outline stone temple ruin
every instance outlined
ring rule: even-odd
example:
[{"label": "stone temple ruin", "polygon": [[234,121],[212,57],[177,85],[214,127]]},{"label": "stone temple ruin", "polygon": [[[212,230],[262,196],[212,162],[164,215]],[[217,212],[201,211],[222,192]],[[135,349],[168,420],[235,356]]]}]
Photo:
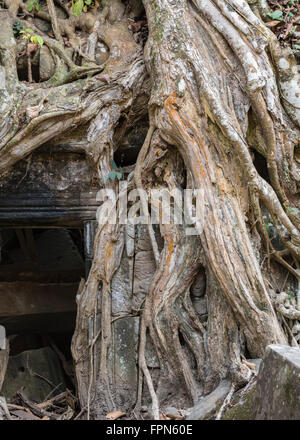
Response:
[{"label": "stone temple ruin", "polygon": [[[76,296],[80,281],[87,278],[93,257],[93,244],[96,225],[97,195],[97,181],[79,143],[74,146],[67,143],[56,146],[43,146],[27,158],[17,163],[0,182],[0,245],[1,251],[0,274],[0,324],[5,330],[9,345],[9,362],[1,392],[10,401],[23,386],[28,398],[36,402],[40,402],[69,388],[74,390],[74,375],[71,352],[71,342],[76,320]],[[137,372],[137,346],[139,318],[135,316],[148,290],[155,268],[153,253],[144,226],[135,227],[127,227],[126,242],[120,266],[115,275],[112,284],[112,315],[118,318],[113,324],[113,340],[110,351],[110,362],[113,362],[114,379],[121,395],[128,403],[128,384],[132,384],[132,390],[136,390]],[[148,362],[152,369],[159,366],[153,348],[149,346],[147,350]],[[197,286],[195,285],[195,305],[199,303],[205,319],[205,305],[197,295]],[[115,158],[123,166],[123,172],[130,171],[130,163],[122,163],[122,156]],[[126,160],[135,162],[136,151],[131,150],[126,156]],[[131,395],[134,403],[135,395],[134,391]]]},{"label": "stone temple ruin", "polygon": [[58,150],[44,146],[25,160],[18,163],[10,173],[0,181],[0,245],[1,251],[0,274],[0,324],[5,328],[10,348],[10,356],[2,393],[11,399],[21,386],[25,386],[28,397],[41,402],[54,390],[54,395],[72,384],[72,373],[66,374],[71,357],[70,346],[76,318],[76,294],[80,280],[87,276],[91,262],[94,224],[96,208],[96,191],[88,164],[83,153],[62,148]]},{"label": "stone temple ruin", "polygon": [[[1,392],[10,400],[23,385],[30,400],[42,401],[50,395],[57,394],[67,387],[72,389],[74,378],[70,346],[76,318],[76,296],[80,281],[87,278],[93,257],[93,242],[96,225],[97,195],[97,181],[79,143],[75,145],[66,143],[55,146],[43,146],[27,158],[17,163],[7,176],[0,181],[0,223],[1,243],[0,282],[0,324],[5,328],[10,348],[8,368]],[[110,358],[113,366],[115,385],[128,404],[128,390],[124,384],[132,384],[132,403],[134,403],[137,377],[137,351],[139,318],[135,316],[147,293],[155,268],[155,264],[150,242],[144,226],[126,226],[126,243],[120,266],[112,281],[112,315],[118,318],[113,324],[113,340],[110,351]],[[204,323],[207,317],[206,299],[203,295],[205,290],[201,276],[192,287],[193,303]],[[126,154],[127,163],[123,162],[122,149],[115,161],[123,165],[123,172],[130,172],[131,162],[135,161],[136,151],[132,148]],[[149,343],[147,350],[148,365],[155,370],[159,365],[155,352]],[[134,143],[140,145],[142,141],[136,136]]]}]

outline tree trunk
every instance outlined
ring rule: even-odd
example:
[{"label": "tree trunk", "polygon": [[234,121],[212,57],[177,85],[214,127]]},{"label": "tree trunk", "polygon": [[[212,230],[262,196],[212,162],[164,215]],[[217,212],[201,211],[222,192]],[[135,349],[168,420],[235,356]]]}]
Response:
[{"label": "tree trunk", "polygon": [[[59,19],[53,2],[49,11],[35,12],[35,19],[27,18],[33,30],[43,38],[55,61],[55,74],[46,81],[32,84],[19,81],[15,58],[20,41],[13,36],[12,25],[16,19],[15,2],[6,2],[9,9],[0,9],[0,32],[1,64],[6,77],[1,96],[2,121],[0,129],[0,170],[2,174],[9,172],[9,168],[40,146],[79,126],[84,127],[86,157],[99,174],[99,188],[115,192],[120,190],[113,159],[128,132],[148,119],[148,132],[135,164],[128,172],[126,194],[134,188],[149,195],[152,188],[182,193],[187,189],[201,193],[201,215],[194,224],[197,235],[186,235],[187,224],[164,224],[157,208],[159,230],[151,225],[148,204],[141,200],[141,208],[147,224],[144,240],[151,245],[155,269],[146,295],[142,295],[140,307],[122,314],[114,312],[113,303],[123,294],[115,282],[125,261],[134,285],[134,270],[137,257],[137,235],[143,233],[140,225],[131,228],[119,221],[122,204],[118,198],[116,222],[99,223],[94,246],[94,258],[88,279],[80,285],[76,329],[72,344],[79,399],[86,418],[101,418],[112,409],[133,410],[138,418],[141,403],[152,401],[153,418],[159,419],[159,408],[175,396],[184,406],[190,406],[218,386],[220,380],[228,377],[236,388],[245,385],[252,374],[241,359],[262,357],[266,346],[273,343],[298,345],[291,329],[296,326],[300,311],[299,276],[300,239],[299,154],[300,95],[296,85],[299,78],[295,59],[291,50],[281,48],[274,35],[263,23],[259,8],[241,0],[159,0],[127,1],[113,0],[97,10],[93,9],[75,18],[65,5],[69,18]],[[137,398],[121,399],[114,368],[116,322],[127,317],[140,325],[133,349],[137,351],[138,379],[133,381]],[[34,22],[38,18],[52,23],[55,39],[42,33]],[[108,57],[104,64],[96,64],[97,44],[100,40],[108,48]],[[75,27],[88,32],[85,53],[74,36]],[[148,36],[145,47],[139,33],[144,12],[147,18]],[[195,301],[207,302],[207,317],[203,320],[195,308]],[[151,345],[160,368],[151,368],[149,357]],[[73,46],[71,51],[64,47],[61,36],[68,37]],[[132,390],[132,384],[124,383],[124,389]],[[275,238],[270,236],[270,224],[275,232]],[[289,289],[290,295],[281,293],[284,287]],[[127,244],[132,240],[134,249]]]}]

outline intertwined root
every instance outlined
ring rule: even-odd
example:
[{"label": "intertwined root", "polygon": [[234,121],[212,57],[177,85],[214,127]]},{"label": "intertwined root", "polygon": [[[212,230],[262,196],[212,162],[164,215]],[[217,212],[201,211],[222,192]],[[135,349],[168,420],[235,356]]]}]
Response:
[{"label": "intertwined root", "polygon": [[[267,260],[275,259],[299,281],[300,237],[296,195],[299,187],[297,172],[299,165],[294,159],[294,148],[297,142],[300,106],[291,96],[291,88],[297,78],[294,60],[280,50],[272,35],[244,0],[144,0],[149,26],[149,38],[145,53],[152,86],[149,108],[150,129],[138,158],[132,186],[149,191],[151,183],[170,189],[201,189],[203,196],[203,218],[195,222],[198,237],[186,237],[183,225],[160,225],[164,246],[159,250],[153,229],[148,220],[148,230],[157,266],[141,318],[139,358],[140,373],[137,406],[142,402],[142,373],[152,398],[154,418],[159,418],[159,388],[155,388],[145,357],[146,340],[150,337],[157,351],[162,381],[180,384],[193,403],[204,393],[208,393],[225,377],[230,377],[235,387],[243,385],[249,376],[249,370],[240,360],[246,354],[261,358],[268,343],[286,343],[287,338],[279,322],[268,293],[266,281],[253,248],[251,230],[257,227],[264,241]],[[6,87],[1,99],[3,122],[0,128],[0,172],[5,171],[40,145],[79,125],[90,123],[87,135],[86,154],[99,173],[99,187],[116,190],[116,182],[102,179],[109,174],[115,148],[114,135],[121,118],[137,121],[143,117],[137,104],[139,93],[147,93],[145,66],[137,44],[129,33],[122,1],[113,0],[95,16],[90,27],[86,53],[78,52],[85,64],[77,67],[63,46],[61,36],[65,33],[76,47],[74,32],[76,23],[67,10],[67,27],[56,17],[53,0],[48,0],[48,21],[52,23],[55,39],[44,38],[56,61],[56,75],[63,66],[63,74],[55,84],[51,80],[36,88],[19,83],[14,58],[15,45],[11,28],[4,33],[0,30],[1,61],[6,73]],[[89,277],[80,292],[76,330],[73,341],[73,349],[80,400],[89,417],[96,417],[116,405],[108,364],[108,352],[111,341],[111,282],[120,262],[125,239],[121,225],[106,224],[99,227],[95,245],[95,257]],[[282,292],[274,303],[294,343],[299,342],[299,303]],[[201,324],[190,300],[189,289],[201,265],[205,267],[208,316],[206,327]],[[281,251],[274,250],[261,212],[262,204],[268,212],[285,249]],[[98,39],[103,40],[111,52],[106,66],[94,66],[95,49]],[[268,182],[255,169],[251,149],[256,149],[267,160]],[[25,5],[19,0],[8,2],[12,14]],[[81,82],[76,80],[104,69],[103,75]],[[1,24],[9,19],[8,12],[1,10]],[[143,211],[149,221],[148,205],[143,202]],[[180,170],[176,154],[180,156],[185,171]],[[163,173],[156,174],[158,164]],[[249,210],[254,218],[249,222]]]},{"label": "intertwined root", "polygon": [[[295,259],[299,259],[300,249],[299,219],[289,210],[288,191],[281,181],[282,165],[279,159],[286,147],[278,131],[283,129],[283,116],[275,77],[264,47],[271,41],[274,45],[274,39],[258,18],[253,14],[246,2],[193,0],[196,10],[191,8],[189,2],[183,1],[173,2],[159,0],[152,2],[144,1],[149,20],[150,36],[146,51],[147,59],[155,86],[152,90],[151,107],[154,124],[164,142],[177,147],[192,178],[193,188],[204,189],[204,223],[196,223],[208,270],[212,272],[238,323],[246,337],[248,350],[252,356],[262,356],[267,343],[286,343],[286,339],[276,317],[256,258],[249,237],[240,203],[243,196],[234,187],[231,167],[242,167],[243,175],[234,182],[239,186],[247,185],[258,209],[254,212],[259,215],[259,205],[262,201],[275,223],[282,242]],[[164,283],[163,294],[156,288],[148,294],[154,298],[149,307],[152,312],[146,320],[152,338],[161,356],[161,363],[169,365],[172,376],[172,362],[183,365],[176,337],[171,351],[165,334],[177,334],[178,320],[173,308],[177,298],[175,292],[168,303],[169,288]],[[263,136],[264,154],[268,167],[270,185],[259,175],[253,163],[247,139],[247,112],[251,105],[256,121]],[[198,392],[187,370],[183,367],[179,371],[192,397]],[[158,269],[156,283],[167,275],[162,269]],[[298,273],[285,262],[285,266],[299,279]],[[222,36],[216,44],[213,28]],[[288,146],[290,157],[293,149],[293,138]],[[162,253],[161,262],[169,269]],[[234,51],[229,54],[226,44]],[[257,220],[265,227],[259,216]],[[231,79],[226,79],[226,70]],[[282,257],[274,253],[277,260]],[[161,20],[161,28],[156,24]]]}]

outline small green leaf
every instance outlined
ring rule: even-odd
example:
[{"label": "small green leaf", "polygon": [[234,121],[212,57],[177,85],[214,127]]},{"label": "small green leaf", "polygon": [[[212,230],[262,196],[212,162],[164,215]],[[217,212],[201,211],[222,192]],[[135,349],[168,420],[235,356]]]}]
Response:
[{"label": "small green leaf", "polygon": [[44,40],[41,36],[37,35],[36,36],[36,40],[37,44],[39,44],[41,48],[43,46],[44,42]]},{"label": "small green leaf", "polygon": [[117,172],[117,177],[119,181],[122,177],[122,172],[118,171],[120,172]]},{"label": "small green leaf", "polygon": [[89,6],[92,4],[92,0],[85,0],[85,4]]},{"label": "small green leaf", "polygon": [[114,160],[112,159],[110,159],[111,164],[115,171],[116,170],[117,172],[118,168]]},{"label": "small green leaf", "polygon": [[33,8],[33,0],[29,2],[27,8],[28,11],[31,12],[32,12]]},{"label": "small green leaf", "polygon": [[37,0],[35,2],[35,8],[37,12],[39,11],[40,7],[40,6]]},{"label": "small green leaf", "polygon": [[295,49],[300,50],[300,45],[296,44],[294,46]]},{"label": "small green leaf", "polygon": [[84,0],[76,0],[75,4],[73,1],[72,6],[72,11],[75,17],[78,17],[81,13],[83,9],[84,5]]},{"label": "small green leaf", "polygon": [[35,32],[31,29],[29,28],[27,29],[25,29],[26,34],[27,33],[30,33],[31,34]]},{"label": "small green leaf", "polygon": [[107,178],[111,180],[114,180],[116,176],[116,171],[112,170],[114,171],[112,171],[108,174]]},{"label": "small green leaf", "polygon": [[18,22],[13,23],[13,32],[15,37],[18,37],[22,30],[22,26],[20,21],[16,21]]},{"label": "small green leaf", "polygon": [[283,20],[283,12],[280,10],[276,10],[271,13],[267,14],[268,16],[274,20],[279,20],[279,21]]}]

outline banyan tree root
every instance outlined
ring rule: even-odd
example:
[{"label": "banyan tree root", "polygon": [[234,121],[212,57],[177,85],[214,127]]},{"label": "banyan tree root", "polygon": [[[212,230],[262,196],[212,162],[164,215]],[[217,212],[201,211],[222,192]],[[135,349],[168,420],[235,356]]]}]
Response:
[{"label": "banyan tree root", "polygon": [[[274,259],[296,279],[300,276],[291,261],[298,267],[300,254],[299,210],[299,163],[294,155],[299,141],[298,96],[291,96],[291,88],[298,77],[292,56],[280,52],[272,34],[244,0],[143,0],[150,31],[143,58],[141,48],[130,33],[123,1],[113,0],[97,11],[88,30],[87,65],[77,66],[61,43],[60,35],[67,35],[74,47],[77,43],[72,32],[75,21],[67,7],[66,12],[71,31],[69,35],[60,20],[56,21],[54,5],[61,2],[48,1],[49,14],[36,17],[51,21],[56,39],[44,38],[56,61],[56,72],[64,72],[57,83],[57,76],[42,84],[29,85],[19,82],[15,59],[16,44],[11,27],[13,18],[23,2],[7,2],[10,11],[0,9],[0,31],[1,65],[5,72],[5,88],[1,96],[2,121],[0,128],[0,173],[8,172],[9,168],[41,145],[79,125],[88,125],[85,149],[88,159],[98,172],[100,188],[117,191],[117,182],[106,178],[112,170],[111,160],[117,147],[114,136],[124,120],[130,125],[144,118],[149,85],[144,60],[151,78],[149,109],[149,132],[139,155],[131,186],[149,192],[152,186],[169,190],[200,189],[202,214],[193,224],[198,236],[185,236],[185,225],[159,223],[164,246],[159,250],[154,232],[148,221],[148,228],[156,263],[156,270],[142,311],[139,347],[140,376],[137,408],[143,400],[143,374],[152,399],[153,416],[158,419],[165,386],[185,395],[187,404],[195,404],[201,395],[210,393],[224,377],[230,379],[235,390],[249,381],[249,368],[240,361],[246,356],[262,357],[267,344],[288,342],[269,295],[270,276],[262,271],[263,261]],[[76,328],[72,345],[80,403],[88,418],[98,418],[117,407],[108,359],[111,342],[111,317],[112,280],[119,266],[124,244],[124,227],[117,223],[99,225],[95,242],[93,266],[79,296]],[[206,324],[201,323],[190,298],[190,288],[199,270],[205,271],[208,315]],[[291,332],[298,341],[298,305],[282,292],[275,303],[275,309],[283,318],[293,322]],[[157,386],[146,360],[146,340],[152,339],[160,364],[160,376]],[[261,214],[262,205],[268,213],[277,231],[283,251],[278,251],[273,247]],[[94,66],[95,48],[99,39],[110,49],[106,66]],[[265,159],[267,178],[255,168],[253,150]],[[254,248],[252,231],[257,225],[264,244],[259,251]],[[89,73],[94,74],[101,70],[100,77],[84,78]],[[146,215],[148,206],[143,204],[143,210]]]},{"label": "banyan tree root", "polygon": [[[286,147],[276,132],[283,126],[283,116],[273,70],[264,50],[271,38],[270,33],[252,12],[246,3],[234,4],[235,14],[227,7],[229,2],[194,1],[194,10],[189,2],[183,1],[176,2],[158,0],[144,2],[148,18],[150,36],[146,49],[146,58],[154,84],[150,104],[151,113],[160,137],[170,146],[175,146],[183,158],[186,168],[191,174],[194,188],[203,188],[204,221],[194,224],[198,231],[206,262],[228,304],[233,310],[234,318],[246,337],[247,348],[251,356],[262,356],[266,345],[270,343],[286,343],[286,339],[275,314],[247,232],[242,205],[243,194],[236,190],[247,184],[250,190],[267,208],[278,229],[280,238],[289,251],[298,259],[300,247],[298,221],[289,212],[286,191],[280,180],[281,166],[278,153]],[[168,289],[165,285],[157,291],[158,279],[162,282],[165,272],[159,267],[156,280],[156,287],[146,320],[152,338],[160,355],[168,345],[160,319],[165,325],[176,322],[167,308]],[[258,174],[250,154],[245,123],[250,107],[253,111],[264,136],[265,156],[268,164],[271,186]],[[207,26],[212,34],[217,31],[220,37],[219,41],[231,63],[225,63],[219,47],[214,46],[215,41],[207,32]],[[172,375],[172,358],[179,353],[174,340],[165,361],[170,367],[168,375]],[[189,392],[193,398],[198,391],[184,369],[178,371],[189,385]],[[231,64],[238,73],[240,81],[235,82],[233,93]],[[205,26],[201,27],[201,20],[194,21],[195,13],[206,18]],[[233,178],[232,167],[240,168],[243,172]],[[240,63],[226,50],[227,43],[231,48],[235,56],[239,57]],[[161,256],[161,262],[168,272],[164,251]],[[288,149],[292,152],[294,139],[290,137]],[[249,37],[248,42],[240,38],[239,31]],[[174,327],[166,329],[168,335],[174,334]],[[165,237],[165,243],[170,247],[170,239]],[[241,115],[241,102],[245,112]],[[163,366],[164,360],[161,354],[160,360]]]}]

